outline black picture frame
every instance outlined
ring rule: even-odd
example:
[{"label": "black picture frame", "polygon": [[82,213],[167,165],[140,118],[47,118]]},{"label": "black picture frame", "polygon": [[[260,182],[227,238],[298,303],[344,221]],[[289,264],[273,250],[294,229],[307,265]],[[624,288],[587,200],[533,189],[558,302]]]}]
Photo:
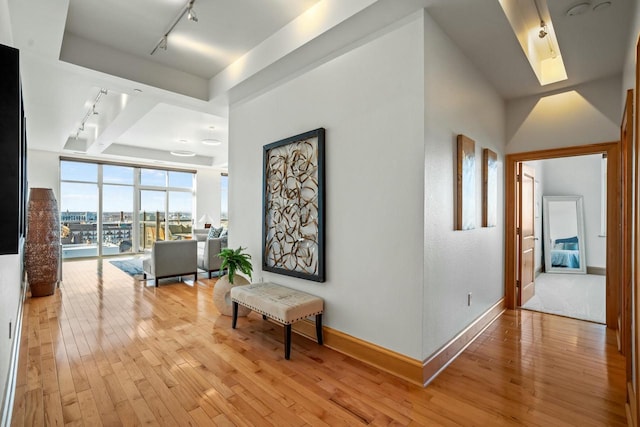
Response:
[{"label": "black picture frame", "polygon": [[262,266],[262,270],[318,282],[325,282],[325,128],[320,128],[265,145],[263,149]]}]

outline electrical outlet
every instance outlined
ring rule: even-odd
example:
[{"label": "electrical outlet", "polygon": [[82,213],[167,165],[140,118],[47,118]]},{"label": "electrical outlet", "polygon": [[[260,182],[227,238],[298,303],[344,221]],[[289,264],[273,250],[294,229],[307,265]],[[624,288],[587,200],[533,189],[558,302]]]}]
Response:
[{"label": "electrical outlet", "polygon": [[471,306],[472,302],[472,294],[470,291],[468,294],[468,302],[467,300],[468,306]]},{"label": "electrical outlet", "polygon": [[263,278],[261,275],[259,278],[259,282],[262,283],[263,282]]}]

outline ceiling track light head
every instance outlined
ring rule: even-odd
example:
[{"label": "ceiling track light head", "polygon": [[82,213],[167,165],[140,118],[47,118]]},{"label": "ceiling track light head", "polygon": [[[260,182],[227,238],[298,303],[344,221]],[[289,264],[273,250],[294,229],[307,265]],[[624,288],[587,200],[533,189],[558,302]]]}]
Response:
[{"label": "ceiling track light head", "polygon": [[538,34],[539,38],[541,38],[542,39],[546,37],[548,33],[546,24],[543,19],[540,22],[540,29]]},{"label": "ceiling track light head", "polygon": [[189,21],[196,22],[197,24],[198,20],[198,19],[194,10],[193,11],[193,6],[191,2],[189,6],[188,5],[188,10],[187,17]]}]

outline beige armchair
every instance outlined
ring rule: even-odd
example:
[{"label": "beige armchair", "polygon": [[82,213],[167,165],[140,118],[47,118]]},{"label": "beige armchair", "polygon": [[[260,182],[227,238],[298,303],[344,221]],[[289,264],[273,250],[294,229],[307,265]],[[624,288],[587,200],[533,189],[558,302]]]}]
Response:
[{"label": "beige armchair", "polygon": [[143,259],[144,280],[149,275],[156,279],[156,288],[158,285],[158,280],[162,278],[182,276],[193,274],[196,281],[197,279],[197,242],[194,240],[174,240],[170,241],[156,241],[153,245],[150,257]]},{"label": "beige armchair", "polygon": [[210,279],[212,276],[212,271],[219,271],[222,261],[220,257],[218,256],[225,242],[223,238],[214,238],[212,239],[205,239],[204,241],[198,242],[197,255],[197,264],[198,268],[207,272]]},{"label": "beige armchair", "polygon": [[207,272],[210,279],[212,276],[212,272],[220,270],[221,260],[218,256],[221,250],[227,247],[227,237],[215,238],[209,239],[208,237],[209,229],[205,228],[201,229],[194,228],[192,231],[192,238],[198,242],[198,251],[197,264],[198,268]]}]

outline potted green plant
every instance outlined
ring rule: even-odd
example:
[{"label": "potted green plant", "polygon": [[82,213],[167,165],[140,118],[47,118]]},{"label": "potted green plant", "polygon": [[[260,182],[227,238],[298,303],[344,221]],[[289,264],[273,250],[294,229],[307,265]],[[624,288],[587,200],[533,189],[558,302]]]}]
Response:
[{"label": "potted green plant", "polygon": [[[245,274],[251,279],[252,273],[251,255],[245,252],[245,248],[240,247],[236,249],[223,249],[218,255],[222,260],[220,271],[227,270],[227,273],[218,279],[214,286],[213,297],[214,303],[222,315],[232,316],[232,306],[230,296],[231,287],[245,285],[250,283],[245,277],[236,273],[239,272]],[[246,316],[252,311],[246,307],[240,306],[238,312],[238,316]]]},{"label": "potted green plant", "polygon": [[221,250],[217,257],[222,259],[220,270],[227,270],[227,274],[229,278],[229,283],[234,284],[234,277],[237,270],[249,276],[250,280],[252,277],[252,272],[251,255],[243,252],[246,248],[239,247],[237,250],[226,248]]}]

